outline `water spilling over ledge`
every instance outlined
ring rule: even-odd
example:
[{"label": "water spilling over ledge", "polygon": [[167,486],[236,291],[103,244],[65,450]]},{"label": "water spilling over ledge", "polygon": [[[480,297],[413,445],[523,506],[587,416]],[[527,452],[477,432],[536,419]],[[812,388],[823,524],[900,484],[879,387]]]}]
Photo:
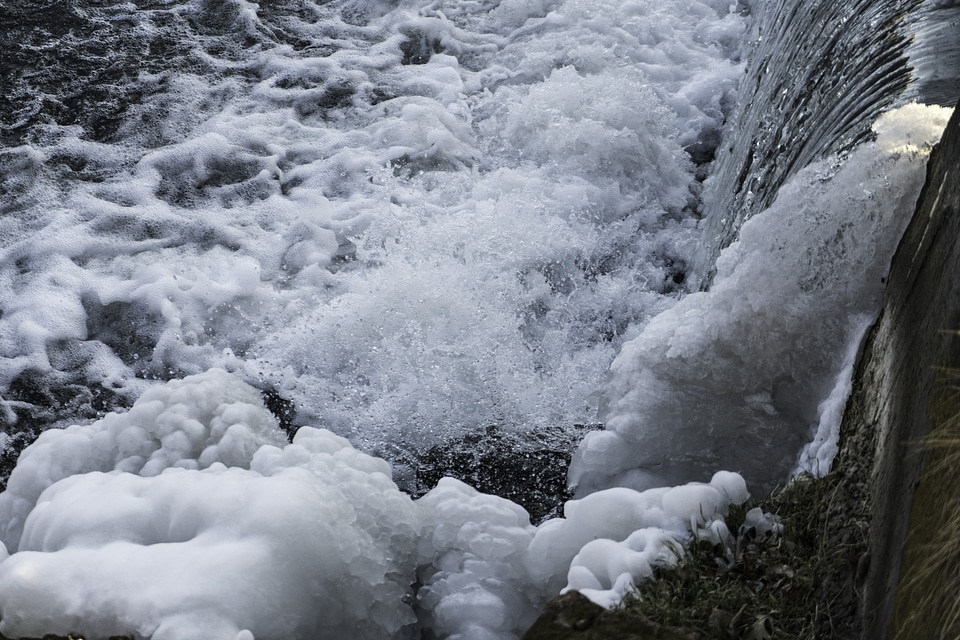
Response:
[{"label": "water spilling over ledge", "polygon": [[870,125],[882,112],[912,100],[952,107],[960,94],[960,9],[951,3],[917,0],[795,3],[783,0],[759,5],[751,34],[751,49],[746,78],[741,84],[739,106],[728,123],[713,175],[707,184],[703,241],[694,262],[695,281],[702,287],[709,286],[718,252],[735,240],[743,222],[769,206],[786,179],[811,163],[833,154],[843,154],[870,136]]},{"label": "water spilling over ledge", "polygon": [[[850,354],[878,310],[889,262],[921,189],[927,155],[940,136],[951,110],[914,104],[887,113],[872,125],[877,138],[858,147],[839,163],[834,157],[810,165],[785,182],[771,206],[743,223],[739,239],[721,252],[713,285],[706,291],[692,293],[652,320],[636,338],[626,343],[611,367],[602,416],[607,430],[587,434],[572,463],[570,477],[580,494],[611,486],[647,487],[704,478],[720,465],[736,469],[755,487],[767,490],[785,482],[797,465],[799,451],[821,430],[831,430],[828,396],[850,371]],[[803,457],[825,471],[830,459],[809,449]],[[830,446],[827,439],[817,438],[817,446]]]}]

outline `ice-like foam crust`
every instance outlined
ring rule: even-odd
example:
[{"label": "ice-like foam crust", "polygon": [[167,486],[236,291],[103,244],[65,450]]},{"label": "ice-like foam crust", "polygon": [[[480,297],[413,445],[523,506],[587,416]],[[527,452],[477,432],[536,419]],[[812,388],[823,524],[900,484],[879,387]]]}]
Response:
[{"label": "ice-like foam crust", "polygon": [[467,485],[451,478],[443,478],[437,486],[417,502],[424,511],[425,526],[419,544],[419,581],[422,585],[417,596],[423,628],[428,629],[438,638],[515,638],[533,623],[544,596],[542,585],[531,583],[524,566],[524,559],[535,530],[529,523],[529,516],[521,507],[505,499],[479,493]]},{"label": "ice-like foam crust", "polygon": [[654,565],[673,562],[692,535],[722,543],[727,534],[721,516],[748,497],[742,477],[721,471],[708,483],[638,492],[623,488],[600,492],[566,505],[565,516],[534,528],[522,507],[448,478],[416,502],[395,487],[388,463],[355,450],[345,439],[321,429],[301,427],[291,444],[280,444],[281,431],[264,408],[256,390],[223,371],[213,370],[149,390],[127,414],[112,414],[91,426],[51,431],[24,452],[15,471],[16,484],[0,495],[1,518],[22,523],[6,530],[5,543],[13,555],[0,548],[0,632],[9,638],[79,631],[94,638],[121,635],[159,640],[262,640],[298,637],[416,638],[427,632],[438,638],[515,640],[532,622],[544,602],[563,588],[579,588],[604,606],[615,605],[633,582],[648,576]]},{"label": "ice-like foam crust", "polygon": [[[834,421],[825,414],[842,399],[821,405],[843,365],[848,346],[877,311],[887,268],[923,182],[926,157],[944,128],[951,110],[912,104],[882,116],[875,127],[877,138],[842,159],[832,158],[807,167],[783,187],[771,208],[746,222],[737,241],[721,254],[711,290],[691,295],[651,321],[640,335],[625,345],[613,364],[602,417],[607,430],[588,434],[574,458],[569,477],[582,493],[608,486],[648,487],[702,477],[718,466],[740,470],[749,481],[767,487],[784,480],[797,463],[797,454],[822,419],[824,444]],[[804,454],[805,466],[822,457],[810,448]]]},{"label": "ice-like foam crust", "polygon": [[[17,637],[81,628],[91,636],[132,635],[161,639],[234,639],[245,628],[258,637],[405,637],[415,618],[410,602],[415,575],[415,552],[421,521],[419,508],[391,482],[388,464],[355,451],[346,440],[322,429],[302,428],[292,443],[282,447],[282,434],[254,389],[222,371],[212,371],[149,390],[128,414],[114,414],[91,426],[48,432],[23,454],[15,474],[17,482],[2,496],[5,522],[11,505],[24,520],[22,537],[8,529],[7,547],[19,550],[0,568],[2,633]],[[152,438],[162,432],[162,443]]]},{"label": "ice-like foam crust", "polygon": [[[3,630],[15,637],[39,637],[54,630],[79,629],[94,637],[135,634],[156,639],[232,639],[244,628],[261,638],[351,636],[362,638],[405,637],[401,630],[415,621],[411,609],[401,603],[411,593],[414,508],[410,500],[379,499],[380,487],[356,470],[338,484],[297,468],[269,476],[216,464],[204,471],[172,470],[153,478],[94,473],[64,479],[45,493],[29,519],[19,548],[1,572]],[[361,484],[370,497],[361,502],[350,485]]]},{"label": "ice-like foam crust", "polygon": [[528,552],[528,567],[534,579],[543,581],[550,592],[558,591],[566,579],[566,589],[577,589],[602,606],[610,607],[619,602],[635,581],[651,576],[653,566],[674,564],[683,554],[683,546],[694,535],[717,544],[725,543],[728,535],[723,519],[731,505],[741,505],[749,496],[743,479],[736,473],[718,471],[708,483],[691,483],[683,486],[650,489],[640,492],[626,488],[613,488],[597,492],[565,505],[564,518],[545,522],[539,528]]},{"label": "ice-like foam crust", "polygon": [[285,440],[272,414],[263,406],[258,392],[222,370],[212,370],[199,377],[174,381],[147,390],[127,414],[109,414],[97,422],[44,432],[35,443],[23,451],[0,499],[1,541],[11,550],[16,549],[26,517],[34,508],[41,493],[60,480],[77,474],[117,471],[152,477],[169,468],[204,469],[216,463],[232,467],[249,467],[254,454],[264,444],[281,445]]},{"label": "ice-like foam crust", "polygon": [[793,475],[805,472],[815,476],[822,476],[829,472],[835,457],[839,450],[840,429],[846,404],[853,387],[853,381],[857,356],[863,338],[872,323],[872,317],[863,316],[860,328],[855,326],[850,331],[846,354],[840,370],[835,379],[834,385],[828,396],[820,403],[817,410],[818,421],[811,440],[802,449]]}]

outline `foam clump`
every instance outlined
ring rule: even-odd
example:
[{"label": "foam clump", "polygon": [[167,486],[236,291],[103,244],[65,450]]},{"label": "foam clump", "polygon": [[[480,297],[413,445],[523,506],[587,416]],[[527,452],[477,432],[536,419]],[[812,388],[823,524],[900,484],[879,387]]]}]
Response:
[{"label": "foam clump", "polygon": [[447,478],[417,502],[395,487],[388,463],[355,450],[346,439],[322,429],[302,427],[288,444],[255,389],[219,369],[151,388],[127,414],[113,414],[91,425],[49,432],[24,452],[0,504],[7,519],[6,542],[15,553],[0,559],[0,630],[6,637],[34,637],[76,629],[93,638],[122,635],[164,640],[218,640],[301,637],[412,638],[426,629],[439,638],[514,639],[531,623],[548,594],[530,579],[524,560],[535,531],[524,508]]},{"label": "foam clump", "polygon": [[[299,468],[270,477],[218,464],[205,470],[171,470],[151,479],[127,474],[89,473],[65,479],[48,490],[29,519],[18,552],[0,566],[2,634],[12,637],[39,637],[53,630],[80,629],[94,638],[136,633],[155,639],[233,639],[245,628],[259,638],[350,634],[360,638],[383,638],[414,622],[412,610],[399,604],[410,589],[409,563],[402,563],[401,527],[385,541],[376,537],[378,517],[390,509],[371,509],[352,500],[343,489]],[[363,474],[355,473],[351,483],[364,484]],[[413,537],[408,529],[405,547],[412,547]],[[375,482],[364,488],[375,496]],[[405,512],[415,511],[408,500]]]},{"label": "foam clump", "polygon": [[[16,472],[20,494],[6,492],[0,499],[8,517],[13,512],[23,519],[21,536],[8,527],[8,545],[17,551],[0,564],[0,632],[9,637],[40,637],[47,633],[81,629],[89,636],[133,635],[161,640],[309,637],[410,638],[417,619],[411,606],[420,518],[418,506],[392,483],[388,464],[355,451],[346,440],[324,430],[303,427],[290,445],[282,447],[282,434],[252,388],[218,370],[164,385],[146,393],[128,414],[112,415],[89,428],[51,432],[24,454]],[[197,435],[193,448],[160,457],[167,466],[163,470],[148,468],[141,450],[140,476],[124,468],[135,456],[116,441],[134,441],[134,429],[143,447],[164,450],[151,439],[161,433],[179,444]],[[220,442],[220,453],[203,455]]]},{"label": "foam clump", "polygon": [[[911,105],[884,115],[876,124],[877,141],[863,145],[845,158],[831,158],[810,165],[785,184],[771,207],[744,223],[738,240],[721,253],[711,289],[690,295],[652,320],[637,337],[625,344],[612,366],[601,413],[607,430],[588,434],[571,464],[570,477],[580,493],[616,485],[642,488],[701,478],[721,462],[766,489],[785,480],[797,463],[797,452],[809,441],[831,403],[823,404],[839,378],[850,343],[878,311],[888,264],[922,187],[926,157],[946,123],[950,109]],[[806,451],[806,459],[819,459],[816,451]]]},{"label": "foam clump", "polygon": [[453,478],[443,478],[437,486],[418,501],[424,512],[425,527],[420,543],[419,580],[422,585],[417,597],[425,624],[438,638],[515,639],[534,622],[544,595],[539,585],[532,584],[523,561],[535,529],[530,524],[527,512],[509,500],[481,493]]},{"label": "foam clump", "polygon": [[[423,637],[475,640],[515,640],[532,624],[544,602],[564,589],[579,589],[601,605],[613,607],[636,581],[651,575],[653,567],[673,563],[693,536],[720,544],[730,537],[722,518],[749,495],[739,474],[718,471],[709,482],[647,490],[611,489],[565,504],[565,517],[533,527],[524,508],[448,477],[416,502],[396,487],[387,462],[355,450],[347,440],[324,429],[302,427],[288,444],[254,388],[218,369],[151,388],[126,414],[112,414],[91,425],[48,432],[23,453],[6,492],[0,495],[0,514],[8,522],[0,552],[0,632],[6,637],[35,637],[75,630],[91,637],[129,636],[159,640],[266,640],[294,637],[346,637],[402,640]],[[760,513],[755,526],[767,526]]]},{"label": "foam clump", "polygon": [[716,544],[726,544],[730,534],[723,519],[732,505],[742,504],[749,496],[743,478],[735,473],[722,471],[715,474],[709,483],[691,483],[681,486],[649,489],[641,492],[626,488],[611,488],[567,503],[564,510],[565,518],[552,520],[541,525],[528,551],[527,562],[533,578],[546,582],[548,591],[555,593],[562,585],[566,566],[566,585],[563,590],[578,590],[599,605],[609,608],[616,605],[637,581],[651,577],[655,566],[673,566],[684,554],[684,545],[694,537]]},{"label": "foam clump", "polygon": [[11,549],[15,550],[26,517],[44,491],[56,482],[69,476],[93,472],[121,471],[147,477],[156,475],[168,468],[203,469],[217,463],[230,467],[246,467],[261,444],[282,444],[285,440],[273,416],[263,405],[258,391],[218,368],[196,376],[149,388],[126,414],[111,413],[90,425],[74,425],[62,430],[48,430],[22,452],[5,491],[0,497],[0,539]]}]

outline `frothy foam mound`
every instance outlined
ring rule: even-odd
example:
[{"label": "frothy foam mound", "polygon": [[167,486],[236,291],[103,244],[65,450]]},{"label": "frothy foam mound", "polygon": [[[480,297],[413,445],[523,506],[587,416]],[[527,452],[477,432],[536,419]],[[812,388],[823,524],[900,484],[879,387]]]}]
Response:
[{"label": "frothy foam mound", "polygon": [[[0,568],[2,631],[10,637],[39,636],[56,630],[79,629],[92,636],[133,635],[158,639],[240,638],[243,630],[262,638],[333,636],[368,638],[405,637],[416,619],[411,606],[415,547],[421,520],[419,508],[391,482],[388,464],[355,451],[346,440],[323,430],[304,428],[283,449],[263,442],[280,442],[283,436],[254,389],[222,371],[212,371],[148,391],[128,414],[114,414],[89,427],[48,432],[24,453],[14,475],[18,482],[2,496],[4,521],[15,521],[27,510],[22,535],[7,531],[7,547],[18,550]],[[47,485],[29,510],[29,496]],[[162,431],[161,444],[152,439]]]},{"label": "frothy foam mound", "polygon": [[594,493],[580,500],[567,502],[563,518],[541,524],[530,548],[528,561],[532,576],[547,583],[550,591],[560,589],[566,576],[566,590],[576,589],[600,605],[610,607],[619,603],[635,581],[650,577],[655,566],[675,564],[683,555],[683,545],[693,535],[716,544],[725,543],[729,534],[723,519],[731,505],[743,504],[749,496],[743,479],[736,473],[718,471],[708,483],[691,483],[684,486],[657,488],[639,492],[626,488],[614,488]]},{"label": "frothy foam mound", "polygon": [[23,452],[0,500],[1,541],[10,549],[16,549],[26,516],[34,509],[41,494],[57,481],[78,474],[118,471],[148,477],[157,475],[167,468],[205,469],[216,463],[232,467],[248,468],[255,452],[264,444],[281,445],[285,440],[272,414],[263,406],[257,391],[221,370],[211,370],[202,377],[175,381],[147,390],[127,414],[109,414],[91,425],[75,425],[62,430],[48,430],[31,446]]},{"label": "frothy foam mound", "polygon": [[527,549],[535,531],[526,512],[516,504],[498,497],[479,493],[467,485],[451,478],[445,478],[417,503],[425,510],[425,525],[419,547],[421,555],[418,577],[422,585],[417,597],[424,626],[438,638],[469,638],[473,639],[514,637],[532,624],[546,593],[541,585],[531,582],[524,565]]},{"label": "frothy foam mound", "polygon": [[707,476],[719,464],[739,470],[750,482],[769,487],[784,480],[797,463],[797,453],[822,421],[822,433],[804,453],[805,466],[829,466],[830,433],[836,434],[838,398],[820,405],[843,366],[849,343],[857,340],[879,308],[884,278],[897,243],[912,213],[923,181],[926,158],[946,124],[950,109],[910,105],[885,115],[875,124],[876,141],[862,146],[845,158],[831,158],[804,169],[783,187],[772,207],[743,224],[739,240],[721,254],[711,290],[691,295],[650,322],[639,336],[626,344],[613,364],[603,415],[607,431],[588,433],[571,466],[570,479],[585,492],[607,486],[649,487]]},{"label": "frothy foam mound", "polygon": [[739,475],[721,471],[709,483],[637,492],[626,488],[604,491],[566,505],[565,516],[534,528],[522,507],[448,478],[416,502],[395,487],[388,463],[355,450],[345,439],[321,429],[301,427],[291,444],[277,444],[282,434],[252,387],[218,369],[150,389],[127,414],[112,414],[92,425],[48,432],[24,452],[13,475],[17,483],[0,496],[0,518],[19,525],[7,528],[4,543],[13,553],[0,559],[0,632],[9,637],[35,637],[72,630],[96,637],[123,635],[161,640],[261,640],[299,637],[415,638],[516,639],[532,622],[544,602],[564,588],[579,588],[605,607],[616,604],[634,581],[649,576],[654,565],[674,562],[692,535],[721,542],[725,536],[722,515],[748,497]]}]

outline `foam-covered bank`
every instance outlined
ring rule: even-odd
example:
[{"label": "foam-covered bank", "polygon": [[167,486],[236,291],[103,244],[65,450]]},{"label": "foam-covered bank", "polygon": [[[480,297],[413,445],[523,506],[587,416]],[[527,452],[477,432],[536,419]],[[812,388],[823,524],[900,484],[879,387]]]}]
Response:
[{"label": "foam-covered bank", "polygon": [[0,565],[0,632],[9,638],[80,632],[93,639],[118,635],[158,640],[345,637],[370,638],[514,638],[533,622],[539,606],[568,583],[608,606],[616,603],[633,581],[650,575],[656,564],[675,562],[691,534],[719,542],[729,535],[720,517],[748,496],[740,476],[722,471],[709,483],[639,492],[617,488],[568,503],[564,517],[533,528],[523,508],[449,478],[417,501],[394,486],[387,463],[354,450],[346,440],[327,431],[303,426],[289,445],[256,390],[224,371],[215,369],[148,390],[127,414],[112,414],[93,424],[49,431],[24,452],[0,501],[3,543],[11,553]]},{"label": "foam-covered bank", "polygon": [[624,347],[612,365],[602,413],[607,430],[588,434],[572,465],[570,479],[584,492],[607,486],[625,485],[641,488],[702,475],[723,462],[742,472],[750,481],[769,488],[785,481],[796,466],[815,473],[825,473],[836,451],[840,414],[849,389],[853,358],[863,333],[878,313],[889,264],[923,185],[926,160],[953,110],[913,104],[887,113],[874,124],[875,139],[850,153],[811,164],[784,185],[770,207],[743,224],[738,240],[720,254],[715,279],[709,291],[693,293],[654,319]]}]

